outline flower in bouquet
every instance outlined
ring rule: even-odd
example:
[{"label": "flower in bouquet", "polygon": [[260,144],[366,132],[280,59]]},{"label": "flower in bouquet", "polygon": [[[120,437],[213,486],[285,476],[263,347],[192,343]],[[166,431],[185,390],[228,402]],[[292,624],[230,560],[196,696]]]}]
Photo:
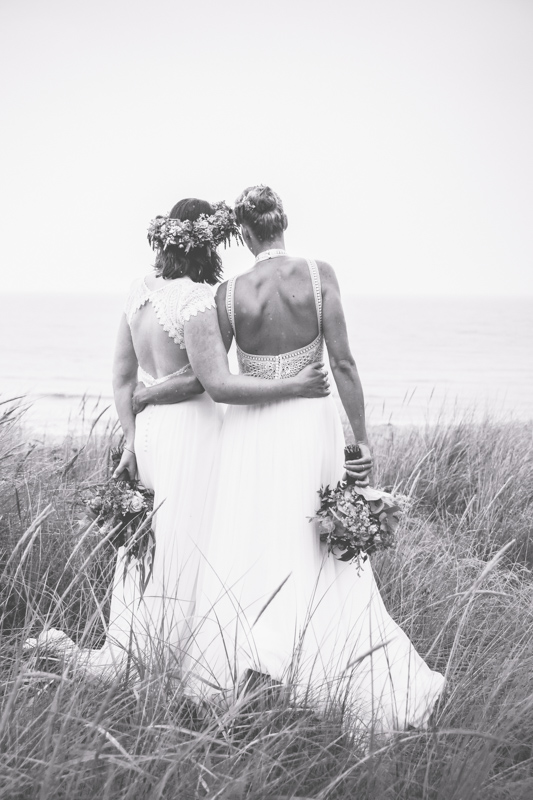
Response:
[{"label": "flower in bouquet", "polygon": [[[154,493],[146,488],[137,480],[119,480],[109,479],[108,481],[91,487],[86,491],[83,502],[86,507],[88,521],[96,526],[98,530],[115,548],[124,547],[124,578],[133,559],[140,574],[141,593],[143,592],[152,574],[155,548],[155,537],[151,525],[154,509]],[[110,452],[114,469],[120,461],[122,450],[117,448]]]},{"label": "flower in bouquet", "polygon": [[[321,541],[327,545],[329,552],[342,561],[357,563],[358,569],[371,553],[393,547],[395,543],[395,530],[398,524],[400,515],[405,509],[407,498],[371,488],[357,486],[353,478],[339,481],[335,488],[321,487],[318,493],[321,501],[320,507],[310,521],[317,521]],[[345,449],[345,456],[347,460],[360,457],[360,453],[352,445]]]}]

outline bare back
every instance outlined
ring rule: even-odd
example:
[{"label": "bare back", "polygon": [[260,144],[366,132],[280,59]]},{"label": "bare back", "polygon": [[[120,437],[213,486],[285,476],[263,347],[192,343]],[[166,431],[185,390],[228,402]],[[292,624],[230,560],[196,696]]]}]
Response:
[{"label": "bare back", "polygon": [[305,347],[318,337],[319,330],[315,293],[306,259],[284,256],[261,262],[239,277],[235,283],[233,300],[236,335],[239,347],[247,353],[262,355],[278,355]]},{"label": "bare back", "polygon": [[133,345],[141,368],[157,378],[173,373],[188,363],[188,357],[186,351],[182,350],[168,335],[162,327],[157,318],[151,304],[147,304],[139,310],[132,322],[131,329]]},{"label": "bare back", "polygon": [[151,380],[159,380],[182,371],[188,366],[188,358],[184,341],[184,324],[191,316],[215,306],[212,289],[205,284],[194,283],[189,277],[183,277],[168,281],[152,277],[148,286],[146,279],[134,282],[126,306],[126,317],[130,328],[132,344],[141,371]]}]

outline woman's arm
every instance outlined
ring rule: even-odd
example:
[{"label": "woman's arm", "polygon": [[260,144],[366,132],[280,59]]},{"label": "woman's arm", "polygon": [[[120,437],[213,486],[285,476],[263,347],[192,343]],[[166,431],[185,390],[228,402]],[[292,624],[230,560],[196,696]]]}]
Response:
[{"label": "woman's arm", "polygon": [[312,397],[322,397],[329,393],[328,381],[322,364],[314,364],[307,367],[295,377],[277,380],[266,380],[245,375],[232,375],[229,370],[227,355],[220,331],[216,309],[211,308],[190,317],[184,326],[184,335],[186,348],[193,371],[212,398],[217,402],[236,404],[250,404],[297,396]]},{"label": "woman's arm", "polygon": [[229,352],[233,339],[233,332],[226,308],[226,299],[228,282],[226,281],[218,287],[215,298],[216,303],[219,327],[226,352]]},{"label": "woman's arm", "polygon": [[141,382],[136,384],[132,398],[132,409],[134,414],[140,413],[148,405],[161,405],[178,403],[186,400],[205,391],[203,387],[191,370],[181,375],[173,377],[154,386],[148,387]]},{"label": "woman's arm", "polygon": [[368,484],[368,477],[372,464],[366,429],[363,391],[355,361],[351,352],[347,334],[346,325],[338,282],[333,268],[325,262],[318,262],[322,286],[323,308],[323,330],[331,367],[340,398],[347,415],[355,440],[362,452],[362,458],[349,462],[345,465],[347,473],[358,479],[358,485]]},{"label": "woman's arm", "polygon": [[135,418],[132,408],[131,398],[137,382],[138,363],[133,346],[130,329],[124,314],[119,327],[114,357],[112,382],[116,409],[125,439],[124,452],[120,462],[114,473],[114,477],[117,477],[126,470],[131,479],[135,479],[137,470],[134,450],[135,428]]}]

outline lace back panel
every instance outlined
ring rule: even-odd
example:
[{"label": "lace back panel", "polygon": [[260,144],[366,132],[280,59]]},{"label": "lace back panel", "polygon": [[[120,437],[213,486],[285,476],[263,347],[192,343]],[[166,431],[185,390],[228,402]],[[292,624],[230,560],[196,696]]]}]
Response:
[{"label": "lace back panel", "polygon": [[184,323],[188,321],[191,316],[196,316],[199,311],[204,312],[207,308],[216,308],[213,291],[210,286],[202,283],[196,283],[186,276],[172,281],[154,290],[149,290],[143,278],[132,285],[125,307],[125,313],[130,326],[135,313],[148,301],[152,304],[153,309],[159,323],[172,339],[181,349],[185,349],[184,336]]},{"label": "lace back panel", "polygon": [[277,355],[258,355],[246,353],[239,347],[236,336],[234,302],[234,289],[236,277],[231,278],[228,282],[226,296],[226,308],[235,339],[239,369],[241,373],[272,380],[296,376],[307,365],[323,359],[322,310],[322,299],[320,278],[317,266],[315,261],[308,259],[307,262],[313,286],[319,331],[317,338],[303,348]]}]

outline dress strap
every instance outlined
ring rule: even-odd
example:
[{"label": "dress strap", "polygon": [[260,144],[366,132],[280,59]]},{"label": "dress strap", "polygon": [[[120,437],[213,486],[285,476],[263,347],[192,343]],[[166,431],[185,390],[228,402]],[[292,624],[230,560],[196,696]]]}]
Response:
[{"label": "dress strap", "polygon": [[135,280],[130,288],[124,309],[125,314],[129,325],[131,326],[132,319],[136,312],[146,303],[150,295],[143,278]]},{"label": "dress strap", "polygon": [[226,297],[226,309],[227,313],[234,336],[236,337],[235,321],[234,298],[234,289],[236,278],[236,276],[231,277],[227,282]]},{"label": "dress strap", "polygon": [[139,380],[147,386],[152,387],[161,384],[169,379],[183,374],[192,368],[189,362],[185,366],[172,373],[159,378],[155,378],[151,375],[139,365],[138,368],[138,374]]},{"label": "dress strap", "polygon": [[313,286],[317,313],[319,332],[320,336],[322,333],[322,297],[320,276],[316,262],[311,259],[307,259],[307,262]]}]

